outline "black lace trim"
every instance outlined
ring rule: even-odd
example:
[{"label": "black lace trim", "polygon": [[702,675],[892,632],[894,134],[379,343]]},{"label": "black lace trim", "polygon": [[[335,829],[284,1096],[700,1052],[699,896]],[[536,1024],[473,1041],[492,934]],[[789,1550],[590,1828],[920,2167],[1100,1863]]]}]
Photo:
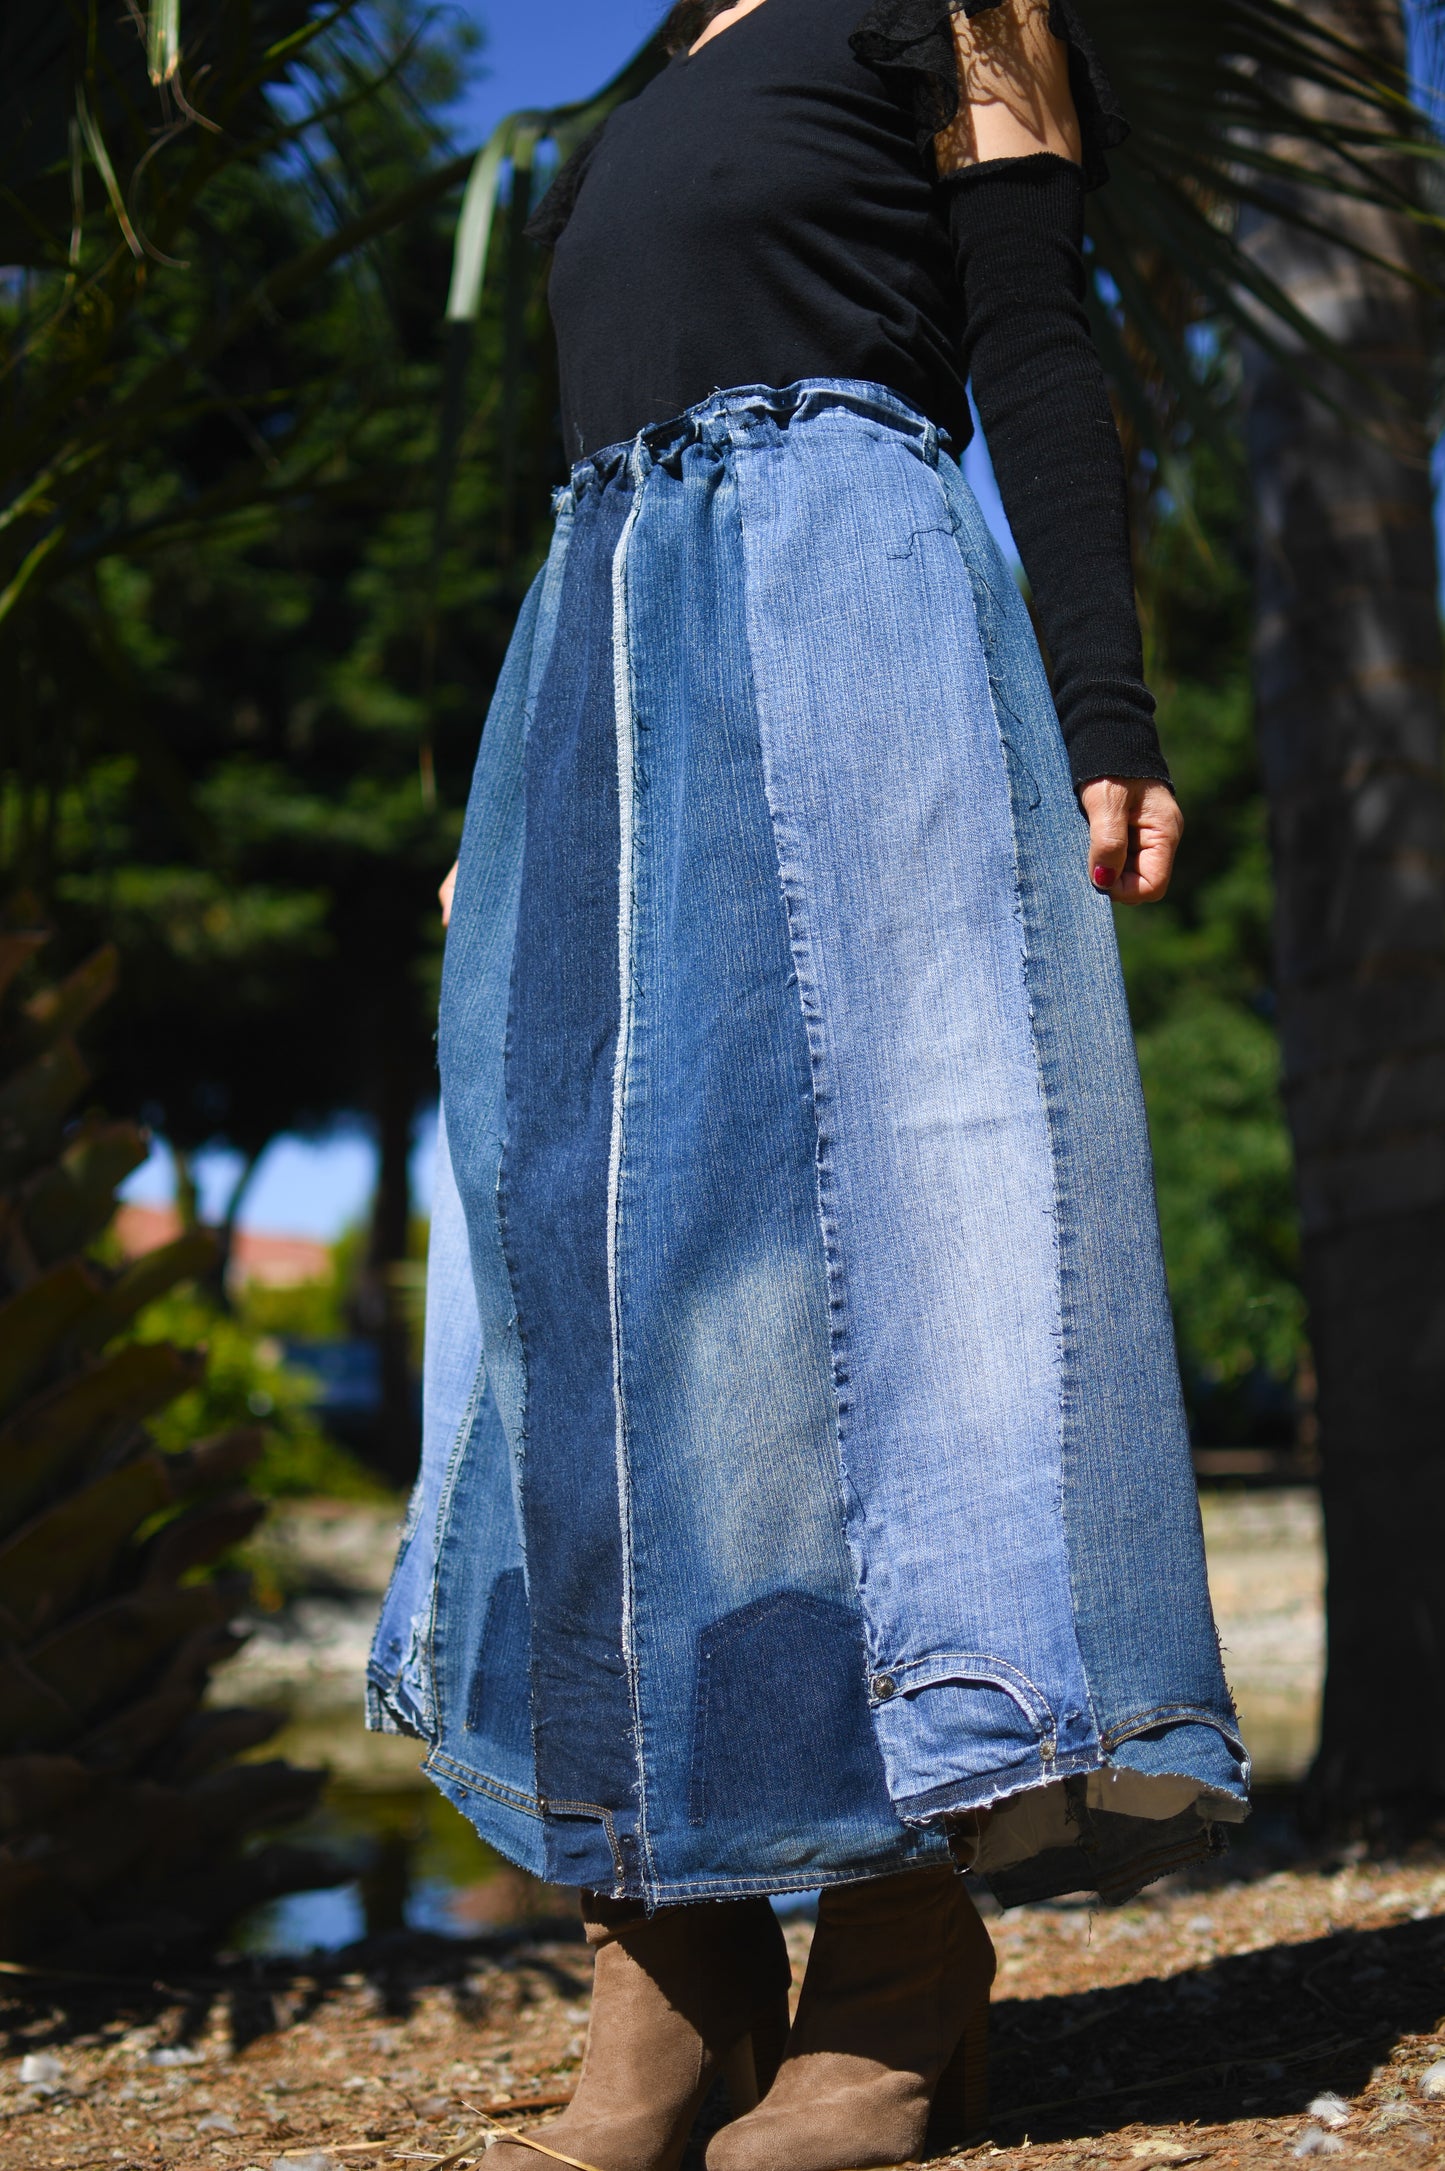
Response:
[{"label": "black lace trim", "polygon": [[[952,123],[958,111],[958,79],[952,17],[961,11],[972,17],[998,6],[1001,0],[877,0],[849,41],[855,56],[888,83],[903,104],[912,110],[919,149],[927,152],[933,138]],[[1080,123],[1085,186],[1098,187],[1108,180],[1107,152],[1123,143],[1130,129],[1108,77],[1071,0],[1050,0],[1049,29],[1067,46],[1071,87]]]},{"label": "black lace trim", "polygon": [[554,248],[570,218],[588,166],[606,126],[605,118],[583,140],[560,168],[523,229],[529,240],[546,249]]}]

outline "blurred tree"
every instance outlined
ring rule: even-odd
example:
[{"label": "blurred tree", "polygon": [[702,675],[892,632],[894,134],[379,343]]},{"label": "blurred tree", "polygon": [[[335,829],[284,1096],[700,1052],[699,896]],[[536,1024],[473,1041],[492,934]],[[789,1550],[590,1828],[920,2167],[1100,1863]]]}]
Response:
[{"label": "blurred tree", "polygon": [[[295,58],[269,103],[247,108],[251,152],[213,161],[188,197],[145,231],[177,260],[142,278],[113,240],[95,275],[120,284],[106,324],[80,358],[72,397],[28,418],[15,385],[8,455],[18,503],[36,444],[69,428],[83,440],[95,384],[104,380],[111,409],[146,419],[86,447],[91,495],[42,529],[46,575],[0,625],[0,671],[10,671],[18,728],[3,751],[6,858],[61,909],[67,949],[78,953],[101,929],[126,945],[125,995],[98,1051],[108,1096],[165,1129],[183,1156],[210,1142],[235,1146],[245,1177],[277,1131],[320,1127],[341,1110],[372,1120],[382,1168],[357,1315],[381,1347],[389,1475],[406,1478],[415,1447],[404,1296],[394,1285],[406,1248],[411,1123],[432,1091],[437,882],[451,855],[479,718],[509,627],[517,577],[475,544],[493,531],[494,461],[473,464],[458,503],[457,550],[433,564],[433,445],[439,388],[436,310],[450,237],[436,207],[460,172],[434,114],[456,96],[474,39],[461,24],[440,31],[400,4],[329,22],[256,23],[262,45],[290,26]],[[63,341],[64,275],[39,273],[11,297],[12,380],[27,344]],[[197,37],[234,28],[220,0],[195,20]]]},{"label": "blurred tree", "polygon": [[1188,818],[1188,840],[1169,899],[1158,909],[1116,915],[1150,1118],[1164,1240],[1186,1389],[1196,1441],[1288,1444],[1293,1430],[1293,1388],[1306,1355],[1289,1137],[1280,1096],[1269,934],[1273,894],[1248,677],[1252,559],[1245,481],[1237,453],[1224,459],[1206,444],[1196,446],[1189,460],[1189,512],[1168,504],[1154,508],[1141,561],[1140,592],[1163,741]]},{"label": "blurred tree", "polygon": [[[1311,1779],[1312,1812],[1322,1823],[1408,1829],[1445,1811],[1445,1427],[1445,779],[1442,775],[1441,643],[1430,467],[1437,267],[1409,210],[1410,174],[1396,163],[1402,208],[1351,198],[1351,175],[1326,144],[1306,148],[1244,228],[1249,255],[1289,294],[1305,324],[1327,327],[1341,351],[1306,375],[1257,346],[1246,350],[1245,414],[1258,536],[1255,689],[1276,871],[1275,971],[1301,1211],[1304,1275],[1317,1360],[1329,1574],[1329,1657],[1321,1749]],[[1319,0],[1315,20],[1369,54],[1375,73],[1404,82],[1404,35],[1398,0]],[[1299,224],[1299,205],[1323,179],[1341,189],[1330,232],[1314,235]],[[1282,104],[1331,119],[1349,108],[1349,93],[1279,85]]]}]

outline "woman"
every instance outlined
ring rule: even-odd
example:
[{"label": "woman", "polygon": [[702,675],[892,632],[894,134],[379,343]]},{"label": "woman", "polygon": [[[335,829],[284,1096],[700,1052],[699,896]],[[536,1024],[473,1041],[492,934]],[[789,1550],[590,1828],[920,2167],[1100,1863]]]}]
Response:
[{"label": "woman", "polygon": [[[439,1040],[447,1141],[432,1228],[424,1466],[372,1660],[372,1723],[421,1735],[431,1776],[504,1855],[580,1892],[597,1981],[583,2078],[562,2119],[499,2144],[502,2171],[547,2157],[601,2171],[672,2171],[714,2073],[727,2068],[735,2117],[709,2144],[709,2171],[825,2171],[903,2161],[979,2119],[991,1946],[957,1871],[969,1867],[1009,1901],[1084,1889],[1115,1897],[1209,1850],[1244,1811],[1248,1769],[1217,1657],[1111,906],[1162,897],[1181,828],[1143,684],[1119,447],[1083,313],[1082,198],[1125,125],[1068,0],[690,0],[670,17],[671,63],[564,170],[543,205],[571,471],[548,563],[525,604],[482,742],[452,906]],[[970,375],[1052,660],[1052,698],[1025,608],[951,455],[967,438]],[[796,2022],[770,1894],[818,1887],[823,1898]]]}]

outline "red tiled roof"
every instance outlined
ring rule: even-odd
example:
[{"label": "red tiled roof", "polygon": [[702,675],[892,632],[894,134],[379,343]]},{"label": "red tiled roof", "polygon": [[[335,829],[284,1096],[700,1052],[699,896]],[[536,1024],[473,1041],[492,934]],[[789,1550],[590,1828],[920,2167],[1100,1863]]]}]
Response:
[{"label": "red tiled roof", "polygon": [[[287,1287],[326,1278],[331,1268],[328,1246],[312,1239],[243,1228],[235,1236],[230,1270],[233,1280],[275,1287]],[[123,1255],[133,1258],[160,1247],[182,1233],[179,1217],[173,1207],[160,1208],[124,1203],[117,1212],[114,1227]]]}]

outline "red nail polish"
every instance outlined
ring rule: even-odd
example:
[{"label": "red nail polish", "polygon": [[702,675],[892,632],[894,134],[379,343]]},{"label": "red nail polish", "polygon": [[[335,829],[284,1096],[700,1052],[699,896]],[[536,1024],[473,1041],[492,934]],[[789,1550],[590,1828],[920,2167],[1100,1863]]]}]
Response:
[{"label": "red nail polish", "polygon": [[1114,871],[1103,865],[1097,865],[1093,870],[1092,878],[1096,887],[1102,890],[1110,888],[1115,879]]}]

